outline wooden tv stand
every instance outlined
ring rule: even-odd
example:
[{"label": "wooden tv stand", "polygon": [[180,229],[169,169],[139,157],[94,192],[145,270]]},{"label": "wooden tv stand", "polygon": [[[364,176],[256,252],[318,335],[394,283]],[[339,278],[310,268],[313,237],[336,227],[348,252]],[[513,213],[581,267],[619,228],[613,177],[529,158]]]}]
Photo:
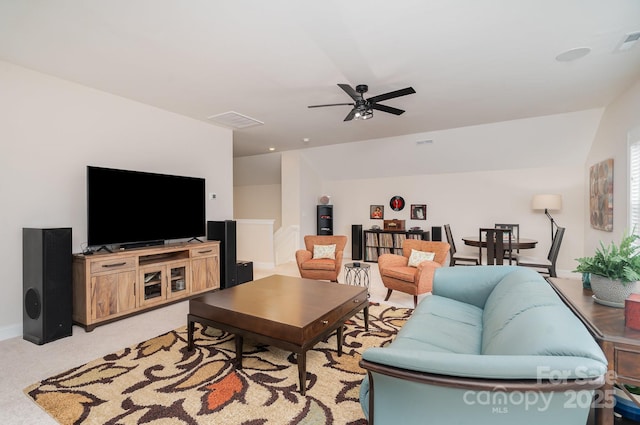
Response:
[{"label": "wooden tv stand", "polygon": [[91,255],[75,254],[73,258],[73,322],[85,327],[85,331],[92,331],[96,326],[210,291],[220,288],[220,279],[219,241],[207,241],[200,243],[184,243],[170,244],[147,248],[124,250],[111,253],[95,253]]}]

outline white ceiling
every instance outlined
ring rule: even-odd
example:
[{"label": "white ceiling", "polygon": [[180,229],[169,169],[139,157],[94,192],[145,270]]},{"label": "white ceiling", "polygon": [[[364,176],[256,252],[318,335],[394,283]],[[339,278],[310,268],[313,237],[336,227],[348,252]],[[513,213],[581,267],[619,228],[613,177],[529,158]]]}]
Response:
[{"label": "white ceiling", "polygon": [[[286,0],[106,0],[0,0],[0,59],[207,122],[207,117],[232,110],[262,121],[264,125],[234,131],[234,157],[266,153],[270,145],[279,151],[372,139],[603,107],[640,77],[640,43],[624,53],[615,50],[627,33],[640,31],[640,0],[371,0],[366,2]],[[369,96],[412,86],[418,93],[382,103],[408,111],[400,117],[376,111],[372,120],[343,122],[350,106],[308,109],[307,105],[348,102],[350,98],[335,84],[369,84]],[[592,53],[574,62],[557,62],[556,55],[575,47],[590,47]]]}]

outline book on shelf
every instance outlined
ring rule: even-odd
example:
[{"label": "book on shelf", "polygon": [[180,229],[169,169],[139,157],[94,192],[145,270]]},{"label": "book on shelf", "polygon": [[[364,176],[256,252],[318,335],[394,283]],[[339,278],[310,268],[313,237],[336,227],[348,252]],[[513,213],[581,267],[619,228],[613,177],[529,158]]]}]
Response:
[{"label": "book on shelf", "polygon": [[378,251],[377,247],[367,247],[366,252],[366,260],[369,261],[377,261],[378,259]]},{"label": "book on shelf", "polygon": [[366,236],[366,245],[371,246],[378,246],[378,235],[375,233],[368,233],[367,231]]},{"label": "book on shelf", "polygon": [[396,247],[402,247],[403,244],[406,239],[406,234],[402,233],[396,233],[392,235],[393,237],[393,246]]},{"label": "book on shelf", "polygon": [[394,245],[393,235],[389,233],[381,233],[379,236],[379,245],[382,247],[393,247]]}]

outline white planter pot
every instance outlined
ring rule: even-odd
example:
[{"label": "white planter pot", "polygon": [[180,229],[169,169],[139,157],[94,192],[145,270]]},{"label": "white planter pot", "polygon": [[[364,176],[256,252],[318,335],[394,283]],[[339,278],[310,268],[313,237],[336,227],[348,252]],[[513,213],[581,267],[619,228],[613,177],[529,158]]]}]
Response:
[{"label": "white planter pot", "polygon": [[629,295],[634,292],[639,292],[638,282],[632,282],[625,285],[618,281],[614,281],[608,278],[602,276],[591,274],[591,287],[593,291],[595,301],[601,304],[613,307],[624,308],[624,302]]}]

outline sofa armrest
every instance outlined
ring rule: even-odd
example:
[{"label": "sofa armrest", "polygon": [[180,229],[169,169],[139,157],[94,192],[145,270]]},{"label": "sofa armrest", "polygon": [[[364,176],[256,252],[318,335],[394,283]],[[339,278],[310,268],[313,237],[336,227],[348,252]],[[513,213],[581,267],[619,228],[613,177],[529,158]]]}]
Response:
[{"label": "sofa armrest", "polygon": [[[382,365],[362,359],[359,365],[368,371],[360,387],[360,400],[363,411],[370,425],[401,423],[405,425],[423,425],[427,417],[429,423],[443,424],[448,423],[466,424],[487,423],[498,425],[513,425],[567,424],[576,425],[586,423],[594,393],[605,381],[603,376],[581,380],[571,380],[557,381],[477,379],[418,372]],[[576,404],[576,398],[586,401]]]},{"label": "sofa armrest", "polygon": [[401,370],[442,375],[472,378],[476,379],[535,380],[543,378],[545,374],[562,372],[563,379],[590,379],[603,376],[607,371],[607,365],[593,359],[572,356],[508,355],[491,355],[459,354],[447,352],[435,352],[423,350],[397,349],[390,347],[376,347],[365,350],[362,356],[363,360]]},{"label": "sofa armrest", "polygon": [[361,360],[358,365],[369,372],[379,373],[388,376],[420,383],[470,389],[494,391],[498,388],[502,391],[532,391],[537,390],[550,391],[587,390],[600,388],[605,382],[605,375],[591,377],[568,379],[482,379],[471,377],[446,375],[415,371],[393,367],[365,360]]},{"label": "sofa armrest", "polygon": [[418,294],[422,293],[431,292],[433,285],[433,281],[436,269],[443,267],[440,263],[433,261],[427,260],[418,264],[417,268],[416,281],[416,285],[418,289]]},{"label": "sofa armrest", "polygon": [[[444,267],[437,270],[434,275],[432,294],[438,295],[476,306],[483,309],[486,301],[496,285],[507,275],[519,269],[523,269],[522,267],[512,266],[475,266],[471,267]],[[533,269],[528,271],[536,273]]]}]

